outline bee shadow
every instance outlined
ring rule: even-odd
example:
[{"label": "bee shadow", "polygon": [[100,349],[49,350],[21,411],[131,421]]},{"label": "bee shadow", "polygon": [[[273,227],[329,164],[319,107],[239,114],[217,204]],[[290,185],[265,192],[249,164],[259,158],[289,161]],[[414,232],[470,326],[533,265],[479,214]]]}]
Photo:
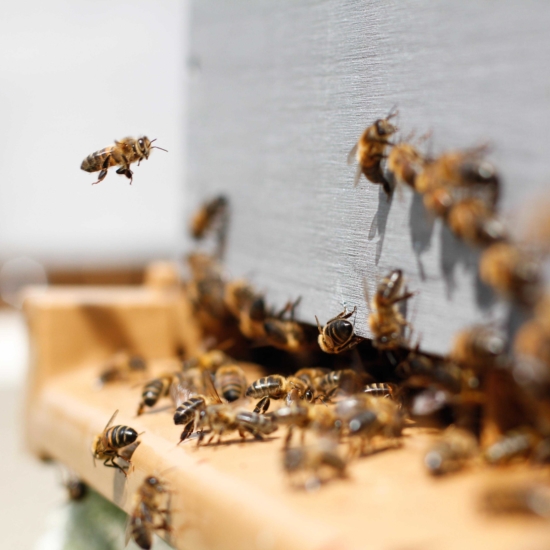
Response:
[{"label": "bee shadow", "polygon": [[421,258],[422,254],[430,249],[435,222],[435,218],[425,208],[422,195],[415,192],[411,204],[409,212],[409,223],[411,243],[417,262],[419,273],[421,280],[426,280],[425,270]]},{"label": "bee shadow", "polygon": [[204,447],[218,447],[227,446],[239,444],[264,443],[275,440],[280,438],[276,436],[271,436],[269,437],[264,437],[261,439],[251,438],[242,439],[242,438],[218,441],[207,443],[202,444],[197,448]]},{"label": "bee shadow", "polygon": [[378,233],[379,237],[377,243],[375,259],[376,266],[378,265],[382,252],[385,236],[387,222],[393,198],[393,193],[388,196],[384,191],[382,186],[379,186],[378,209],[372,220],[368,235],[368,240],[372,241]]}]

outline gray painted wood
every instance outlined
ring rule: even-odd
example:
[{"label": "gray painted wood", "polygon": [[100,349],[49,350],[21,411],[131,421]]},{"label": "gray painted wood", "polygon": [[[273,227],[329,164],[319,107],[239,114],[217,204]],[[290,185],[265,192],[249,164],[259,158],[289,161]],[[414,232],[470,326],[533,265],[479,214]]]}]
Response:
[{"label": "gray painted wood", "polygon": [[476,281],[478,253],[457,241],[438,220],[434,222],[424,211],[420,199],[407,189],[389,204],[379,188],[362,179],[359,188],[353,188],[354,167],[346,165],[346,155],[364,128],[398,104],[402,133],[433,131],[432,152],[491,142],[493,159],[503,175],[502,213],[507,216],[550,181],[550,70],[550,4],[542,1],[392,1],[388,2],[271,0],[219,2],[201,0],[193,2],[188,150],[187,206],[192,209],[205,198],[222,191],[228,194],[233,205],[227,262],[232,275],[248,275],[277,304],[302,295],[299,318],[312,323],[316,314],[324,321],[339,312],[344,304],[358,307],[356,332],[367,337],[367,309],[361,283],[366,276],[372,293],[377,279],[393,268],[404,268],[410,289],[419,291],[409,304],[408,313],[426,350],[447,352],[454,331],[473,322],[503,319],[507,309]]}]

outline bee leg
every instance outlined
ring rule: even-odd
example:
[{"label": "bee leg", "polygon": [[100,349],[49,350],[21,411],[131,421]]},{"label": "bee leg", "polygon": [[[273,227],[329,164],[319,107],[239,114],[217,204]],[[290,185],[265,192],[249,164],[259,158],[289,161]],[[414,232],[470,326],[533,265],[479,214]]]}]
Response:
[{"label": "bee leg", "polygon": [[194,421],[190,421],[184,428],[180,437],[180,441],[178,444],[182,442],[190,436],[193,431],[194,423]]},{"label": "bee leg", "polygon": [[244,440],[246,439],[246,432],[244,430],[240,429],[238,429],[240,437]]},{"label": "bee leg", "polygon": [[284,449],[288,449],[289,448],[293,433],[293,428],[291,425],[288,429],[284,444]]},{"label": "bee leg", "polygon": [[263,414],[267,411],[270,405],[270,400],[269,396],[264,396],[258,403],[255,408],[253,412]]},{"label": "bee leg", "polygon": [[197,448],[201,444],[204,437],[204,432],[202,429],[199,433],[199,437],[197,439]]},{"label": "bee leg", "polygon": [[[126,472],[120,465],[113,461],[117,457],[108,457],[104,462],[104,466],[118,469],[119,470],[123,473],[125,477],[127,477],[127,473]],[[110,464],[107,463],[110,461]]]},{"label": "bee leg", "polygon": [[98,181],[92,183],[92,185],[94,185],[100,183],[106,176],[108,172],[107,169],[102,169],[99,174],[98,179]]}]

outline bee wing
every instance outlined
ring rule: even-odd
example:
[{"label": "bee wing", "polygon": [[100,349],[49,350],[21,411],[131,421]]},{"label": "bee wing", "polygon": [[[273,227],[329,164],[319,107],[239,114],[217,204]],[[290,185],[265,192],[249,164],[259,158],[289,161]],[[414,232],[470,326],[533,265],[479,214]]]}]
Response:
[{"label": "bee wing", "polygon": [[196,388],[190,376],[185,376],[185,373],[177,373],[177,374],[172,383],[169,390],[170,397],[173,403],[178,407],[184,402],[190,399],[194,395],[199,394],[198,388]]},{"label": "bee wing", "polygon": [[205,395],[214,403],[221,404],[222,401],[213,383],[211,375],[208,371],[203,371],[203,382],[205,391]]},{"label": "bee wing", "polygon": [[351,165],[358,161],[356,157],[358,148],[358,143],[357,141],[348,154],[347,159],[348,166],[349,165]]},{"label": "bee wing", "polygon": [[117,415],[119,411],[118,408],[113,414],[112,416],[106,425],[103,431],[106,431],[110,426],[114,420]]}]

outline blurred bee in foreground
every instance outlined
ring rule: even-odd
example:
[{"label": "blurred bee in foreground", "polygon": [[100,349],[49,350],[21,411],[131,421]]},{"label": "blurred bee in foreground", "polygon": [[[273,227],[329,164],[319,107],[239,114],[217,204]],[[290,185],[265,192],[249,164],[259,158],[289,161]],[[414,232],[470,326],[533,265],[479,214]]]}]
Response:
[{"label": "blurred bee in foreground", "polygon": [[140,486],[134,497],[134,505],[131,513],[129,516],[126,531],[126,545],[131,538],[141,549],[148,550],[152,547],[154,533],[160,531],[167,533],[171,532],[171,527],[169,523],[169,511],[167,507],[163,508],[163,501],[169,492],[165,483],[155,476],[148,476]]},{"label": "blurred bee in foreground", "polygon": [[534,304],[540,298],[542,278],[540,264],[535,257],[510,243],[501,242],[494,244],[485,250],[480,257],[479,272],[481,280],[490,286],[499,293],[507,298],[512,299],[529,306]]},{"label": "blurred bee in foreground", "polygon": [[443,475],[457,471],[461,469],[477,454],[478,448],[476,439],[472,433],[468,431],[451,425],[434,444],[429,449],[424,457],[424,463],[428,471],[431,475],[438,476]]},{"label": "blurred bee in foreground", "polygon": [[[380,282],[376,292],[370,305],[371,311],[369,318],[369,325],[373,335],[373,345],[379,349],[384,350],[390,350],[395,349],[404,344],[403,330],[408,324],[401,313],[398,308],[398,304],[405,301],[415,295],[411,292],[403,291],[404,279],[402,271],[398,269],[393,271]],[[368,296],[367,285],[365,280],[365,291],[368,300]]]},{"label": "blurred bee in foreground", "polygon": [[348,155],[348,164],[352,164],[356,161],[358,165],[354,185],[357,186],[362,172],[370,182],[377,184],[381,184],[386,194],[390,196],[392,192],[392,187],[384,175],[381,163],[385,157],[385,153],[387,146],[392,144],[387,140],[399,129],[395,126],[388,122],[398,114],[396,110],[392,110],[386,118],[377,120],[365,130]]},{"label": "blurred bee in foreground", "polygon": [[450,355],[451,360],[455,362],[463,369],[471,368],[478,372],[485,372],[492,368],[504,366],[507,360],[505,353],[506,349],[506,342],[503,336],[491,328],[481,325],[476,325],[462,330],[455,335]]},{"label": "blurred bee in foreground", "polygon": [[95,437],[92,446],[92,452],[95,465],[95,459],[104,460],[104,465],[108,467],[117,468],[126,476],[128,475],[122,466],[115,462],[115,458],[123,458],[126,462],[130,462],[130,458],[118,453],[124,448],[136,442],[138,434],[134,429],[128,426],[120,425],[110,427],[119,411],[116,410],[102,432]]},{"label": "blurred bee in foreground", "polygon": [[313,388],[310,388],[304,380],[295,376],[290,376],[286,378],[280,375],[272,375],[258,379],[247,388],[245,396],[260,399],[253,412],[259,413],[260,412],[265,413],[268,409],[270,405],[270,400],[285,399],[287,406],[298,400],[305,399],[310,402],[314,396]]},{"label": "blurred bee in foreground", "polygon": [[491,445],[485,450],[484,455],[486,461],[491,464],[505,464],[520,459],[524,459],[530,455],[540,438],[531,428],[523,428],[508,432],[498,440]]},{"label": "blurred bee in foreground", "polygon": [[145,135],[136,139],[129,137],[123,139],[108,147],[95,152],[86,157],[81,164],[81,169],[88,172],[95,172],[100,171],[98,178],[92,185],[99,183],[106,177],[109,168],[113,166],[121,166],[116,172],[127,177],[132,184],[133,178],[133,172],[129,169],[132,163],[138,162],[138,167],[142,160],[148,159],[152,149],[156,148],[165,151],[165,149],[151,145],[157,139],[149,140]]},{"label": "blurred bee in foreground", "polygon": [[68,496],[71,501],[80,501],[84,499],[88,493],[88,486],[78,477],[74,471],[60,464],[59,464],[61,471],[63,487],[64,485]]},{"label": "blurred bee in foreground", "polygon": [[310,445],[286,449],[284,453],[283,464],[284,471],[290,476],[291,483],[296,486],[305,488],[307,490],[314,490],[319,488],[321,484],[335,477],[342,478],[346,478],[346,472],[347,462],[339,455],[337,442],[329,437],[325,438],[318,438],[314,443]]},{"label": "blurred bee in foreground", "polygon": [[119,352],[106,361],[102,371],[99,376],[99,384],[102,386],[108,383],[128,380],[131,375],[137,373],[143,373],[147,368],[146,362],[142,356],[135,354],[131,355],[126,352]]},{"label": "blurred bee in foreground", "polygon": [[550,518],[550,486],[537,483],[529,482],[527,483],[510,484],[487,489],[482,495],[481,500],[481,506],[484,512],[498,515],[505,514],[524,514],[533,515],[545,518]]},{"label": "blurred bee in foreground", "polygon": [[346,309],[335,317],[329,320],[323,328],[315,316],[319,332],[318,342],[320,347],[325,353],[338,354],[354,347],[364,339],[354,334],[354,326],[348,319],[356,313],[356,306],[349,314]]}]

